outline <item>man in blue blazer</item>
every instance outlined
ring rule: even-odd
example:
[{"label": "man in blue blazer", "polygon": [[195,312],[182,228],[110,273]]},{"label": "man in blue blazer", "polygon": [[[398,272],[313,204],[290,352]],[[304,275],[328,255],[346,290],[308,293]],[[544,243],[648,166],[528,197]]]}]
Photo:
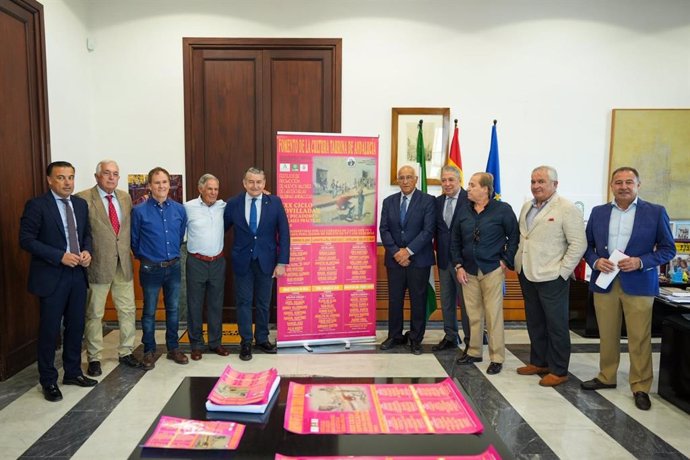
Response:
[{"label": "man in blue blazer", "polygon": [[[441,172],[442,194],[436,198],[436,242],[437,260],[439,272],[440,294],[444,326],[444,336],[440,342],[432,347],[432,351],[440,351],[446,349],[457,349],[459,341],[457,311],[458,301],[462,299],[462,286],[458,283],[455,270],[450,258],[450,250],[451,230],[462,207],[468,206],[467,193],[461,186],[461,172],[456,166],[448,165],[442,168]],[[469,323],[463,306],[461,317],[462,326],[466,347],[469,343]]]},{"label": "man in blue blazer", "polygon": [[81,367],[81,343],[84,330],[86,294],[88,284],[86,269],[91,261],[91,236],[88,217],[88,207],[85,200],[72,195],[74,187],[74,168],[69,162],[57,161],[48,165],[46,172],[50,191],[27,202],[20,223],[19,241],[22,248],[31,254],[31,260],[28,281],[28,290],[40,298],[40,313],[37,358],[40,382],[46,400],[53,402],[61,400],[62,395],[57,385],[58,372],[54,365],[55,350],[62,322],[64,325],[63,352],[62,358],[64,371],[63,384],[76,385],[86,387],[96,385],[97,381],[84,376]]},{"label": "man in blue blazer", "polygon": [[243,182],[246,191],[228,200],[224,213],[224,219],[226,232],[232,225],[234,232],[234,239],[231,258],[235,282],[238,327],[241,338],[240,359],[246,361],[252,359],[252,305],[256,304],[255,327],[254,335],[257,347],[267,353],[276,353],[276,346],[269,341],[268,327],[273,279],[285,275],[285,265],[289,264],[290,240],[288,220],[282,201],[278,196],[264,194],[265,182],[265,172],[253,167],[246,171]]},{"label": "man in blue blazer", "polygon": [[[381,344],[381,350],[388,350],[409,340],[411,352],[416,355],[422,354],[421,343],[425,334],[427,289],[431,267],[436,264],[432,242],[436,226],[436,205],[434,197],[416,189],[417,179],[415,170],[410,166],[404,166],[399,169],[397,179],[401,191],[388,197],[383,202],[379,229],[382,243],[385,249],[384,262],[387,270],[389,298],[388,338]],[[403,311],[405,290],[409,290],[411,309],[410,331],[403,336]]]},{"label": "man in blue blazer", "polygon": [[[652,312],[654,297],[659,292],[657,267],[670,261],[675,256],[675,245],[670,229],[669,218],[664,207],[641,200],[637,196],[640,185],[639,174],[633,167],[620,167],[613,172],[610,185],[614,196],[612,203],[594,207],[587,225],[586,232],[588,246],[584,257],[593,270],[589,288],[594,292],[595,309],[600,336],[600,371],[597,377],[581,384],[584,390],[596,390],[616,387],[618,369],[620,357],[620,336],[622,316],[626,323],[630,364],[629,381],[636,407],[646,411],[652,406],[648,394],[653,382],[651,335]],[[596,286],[596,281],[602,273],[611,273],[616,269],[621,270],[607,287]],[[616,249],[626,256],[616,263],[609,259]]]}]

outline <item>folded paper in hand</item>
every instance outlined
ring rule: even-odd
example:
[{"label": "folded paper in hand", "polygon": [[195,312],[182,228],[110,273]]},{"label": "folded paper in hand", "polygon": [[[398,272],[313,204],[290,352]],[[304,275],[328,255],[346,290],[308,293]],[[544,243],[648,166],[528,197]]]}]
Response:
[{"label": "folded paper in hand", "polygon": [[610,255],[609,259],[615,266],[614,270],[609,273],[600,273],[595,283],[599,287],[603,289],[608,288],[611,283],[619,273],[618,262],[629,257],[617,249]]}]

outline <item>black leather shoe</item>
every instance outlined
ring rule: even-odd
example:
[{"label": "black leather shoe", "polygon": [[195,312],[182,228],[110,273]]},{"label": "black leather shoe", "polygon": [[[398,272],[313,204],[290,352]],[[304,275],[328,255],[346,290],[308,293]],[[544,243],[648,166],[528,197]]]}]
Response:
[{"label": "black leather shoe", "polygon": [[240,359],[244,361],[248,361],[252,359],[252,353],[251,344],[246,343],[248,344],[241,344],[240,354],[239,355]]},{"label": "black leather shoe", "polygon": [[81,375],[76,377],[70,378],[63,378],[62,383],[66,385],[75,385],[83,387],[90,387],[95,386],[98,382],[97,380],[91,379],[85,376]]},{"label": "black leather shoe", "polygon": [[134,368],[138,368],[142,367],[142,363],[131,354],[121,357],[119,357],[119,363],[125,364],[126,366]]},{"label": "black leather shoe", "polygon": [[582,382],[580,386],[585,390],[592,390],[609,389],[616,388],[617,384],[606,384],[602,382],[597,378],[592,379],[587,381]]},{"label": "black leather shoe", "polygon": [[487,369],[486,373],[490,375],[494,375],[500,373],[502,369],[502,363],[491,362]]},{"label": "black leather shoe", "polygon": [[47,386],[42,387],[43,393],[46,400],[51,402],[55,402],[59,401],[63,399],[62,393],[61,392],[56,384],[52,384]]},{"label": "black leather shoe", "polygon": [[266,342],[258,343],[256,344],[256,348],[260,349],[261,350],[265,353],[271,354],[275,354],[277,351],[276,345],[267,340]]},{"label": "black leather shoe", "polygon": [[456,342],[448,340],[444,338],[436,345],[432,346],[432,351],[440,351],[448,349],[457,349],[458,346]]},{"label": "black leather shoe", "polygon": [[638,409],[643,410],[649,410],[651,407],[651,402],[648,394],[644,392],[639,391],[634,393],[634,397],[635,405]]},{"label": "black leather shoe", "polygon": [[475,363],[479,363],[483,361],[483,358],[479,357],[474,357],[469,355],[465,353],[465,354],[456,360],[456,364],[465,365]]},{"label": "black leather shoe", "polygon": [[92,361],[88,363],[87,374],[90,376],[98,376],[102,375],[102,371],[100,363],[100,361]]},{"label": "black leather shoe", "polygon": [[406,344],[407,340],[407,337],[399,338],[395,338],[389,337],[380,345],[380,349],[385,351],[394,348],[398,345],[402,345]]},{"label": "black leather shoe", "polygon": [[423,353],[423,349],[421,343],[415,341],[411,341],[410,344],[410,348],[411,352],[415,355],[420,355]]}]

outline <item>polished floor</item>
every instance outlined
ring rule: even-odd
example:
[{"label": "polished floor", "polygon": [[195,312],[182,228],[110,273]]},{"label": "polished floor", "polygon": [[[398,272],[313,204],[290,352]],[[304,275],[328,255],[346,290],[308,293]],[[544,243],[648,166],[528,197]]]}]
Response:
[{"label": "polished floor", "polygon": [[[516,458],[543,459],[559,458],[568,459],[688,458],[690,454],[690,416],[656,395],[656,379],[652,392],[652,409],[646,412],[636,409],[627,384],[628,354],[622,354],[618,389],[586,392],[579,388],[580,382],[595,377],[598,367],[598,341],[572,334],[573,348],[569,382],[555,388],[543,388],[538,385],[539,376],[518,376],[514,370],[528,361],[529,341],[525,329],[506,329],[506,361],[501,374],[490,376],[485,373],[488,362],[486,350],[483,363],[455,368],[453,364],[454,350],[431,353],[431,348],[443,334],[438,330],[428,330],[424,343],[425,354],[416,357],[403,349],[380,353],[374,345],[354,345],[348,351],[341,346],[314,347],[313,353],[302,349],[281,349],[277,355],[255,353],[253,361],[241,362],[235,352],[227,358],[205,353],[202,360],[183,366],[161,357],[152,371],[146,372],[118,365],[115,349],[119,332],[113,331],[106,336],[106,352],[99,384],[92,388],[61,386],[64,400],[53,404],[44,400],[38,384],[36,366],[31,366],[0,385],[0,458],[50,458],[117,459],[127,458],[184,376],[217,376],[228,362],[240,370],[255,371],[271,367],[288,376],[441,377],[453,374],[471,397],[475,406],[490,422]],[[655,339],[655,371],[658,367],[658,339]],[[378,331],[378,342],[385,338],[385,331]]]}]

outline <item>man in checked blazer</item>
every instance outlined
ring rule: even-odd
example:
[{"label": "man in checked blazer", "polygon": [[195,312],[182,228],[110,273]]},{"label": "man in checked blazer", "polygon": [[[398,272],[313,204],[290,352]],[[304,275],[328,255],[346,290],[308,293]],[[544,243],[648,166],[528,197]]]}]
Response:
[{"label": "man in checked blazer", "polygon": [[92,262],[88,270],[89,285],[86,310],[85,336],[88,364],[87,373],[91,376],[100,376],[102,372],[101,365],[103,345],[102,322],[107,295],[110,291],[118,315],[119,333],[119,343],[118,350],[119,362],[131,367],[141,367],[140,361],[133,356],[133,352],[136,326],[132,260],[130,250],[132,200],[128,193],[117,189],[120,177],[118,164],[114,161],[106,159],[99,162],[94,175],[97,183],[94,187],[81,191],[76,195],[86,200],[89,208],[89,218],[93,240]]},{"label": "man in checked blazer", "polygon": [[531,177],[531,191],[534,198],[523,205],[519,219],[520,241],[515,260],[515,264],[523,294],[528,332],[531,341],[530,362],[516,371],[521,375],[547,374],[538,382],[542,386],[555,386],[567,381],[570,354],[569,315],[569,278],[584,254],[587,245],[582,214],[575,205],[557,194],[558,178],[556,170],[549,166],[539,166],[533,170]]}]

